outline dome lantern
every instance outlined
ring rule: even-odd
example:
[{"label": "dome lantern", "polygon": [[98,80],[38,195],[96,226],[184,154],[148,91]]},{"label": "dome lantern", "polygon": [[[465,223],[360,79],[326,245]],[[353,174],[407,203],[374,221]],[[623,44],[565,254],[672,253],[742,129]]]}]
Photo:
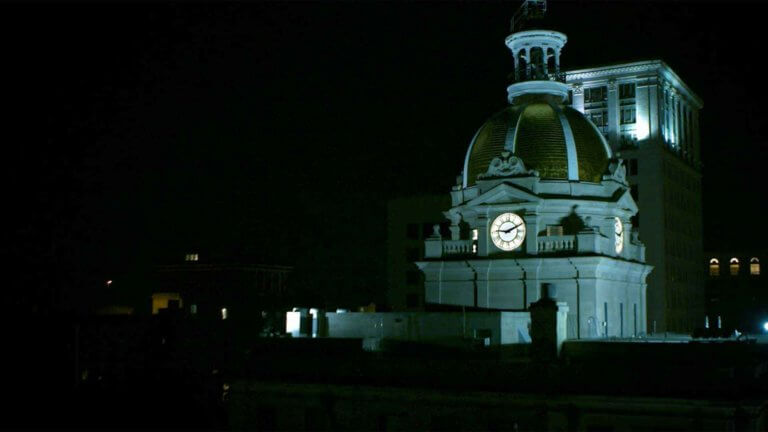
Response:
[{"label": "dome lantern", "polygon": [[506,89],[510,106],[490,118],[477,132],[471,142],[465,158],[462,187],[474,186],[478,179],[490,178],[494,161],[505,153],[513,155],[526,167],[531,169],[529,175],[536,175],[542,179],[593,182],[600,182],[608,167],[612,152],[602,133],[580,112],[565,104],[568,96],[568,87],[565,83],[565,74],[560,71],[560,55],[567,41],[566,35],[557,31],[538,29],[528,29],[520,31],[530,19],[540,19],[546,10],[546,2],[542,0],[526,0],[513,20],[512,33],[504,41],[513,54],[515,70],[513,83]]},{"label": "dome lantern", "polygon": [[505,40],[507,47],[511,50],[514,61],[514,83],[507,88],[509,102],[514,104],[516,100],[525,100],[527,95],[548,95],[562,102],[567,98],[568,90],[565,80],[565,74],[560,72],[560,58],[561,52],[567,41],[566,34],[549,30],[529,30],[510,34]]}]

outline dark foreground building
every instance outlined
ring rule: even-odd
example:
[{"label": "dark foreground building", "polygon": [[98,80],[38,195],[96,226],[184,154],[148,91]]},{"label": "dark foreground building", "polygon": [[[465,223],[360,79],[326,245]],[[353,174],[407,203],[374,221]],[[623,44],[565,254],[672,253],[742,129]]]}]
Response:
[{"label": "dark foreground building", "polygon": [[531,344],[490,349],[458,344],[451,347],[390,342],[382,352],[366,352],[360,340],[279,340],[262,341],[249,360],[247,374],[229,383],[226,403],[229,424],[233,429],[266,430],[560,430],[597,431],[650,430],[766,430],[766,401],[768,354],[766,345],[735,340],[683,341],[566,341],[559,361],[539,362],[530,352]]}]

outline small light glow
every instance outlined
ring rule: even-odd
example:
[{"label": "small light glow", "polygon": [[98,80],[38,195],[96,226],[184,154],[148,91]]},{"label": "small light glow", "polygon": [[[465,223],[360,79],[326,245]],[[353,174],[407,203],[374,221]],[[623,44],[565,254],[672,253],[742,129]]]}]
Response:
[{"label": "small light glow", "polygon": [[290,312],[286,313],[286,333],[290,333],[294,337],[299,337],[300,331],[301,313],[297,310]]},{"label": "small light glow", "polygon": [[110,285],[114,282],[112,280],[108,280],[106,281],[106,285],[107,287],[112,286]]},{"label": "small light glow", "polygon": [[222,320],[226,320],[228,316],[227,308],[222,308],[221,311],[221,318]]},{"label": "small light glow", "polygon": [[645,115],[638,115],[636,118],[636,134],[637,140],[645,140],[650,134],[648,121]]},{"label": "small light glow", "polygon": [[768,321],[763,323],[763,327],[764,331],[768,332]]},{"label": "small light glow", "polygon": [[196,253],[192,254],[186,254],[185,257],[185,261],[198,261],[199,259],[199,255]]}]

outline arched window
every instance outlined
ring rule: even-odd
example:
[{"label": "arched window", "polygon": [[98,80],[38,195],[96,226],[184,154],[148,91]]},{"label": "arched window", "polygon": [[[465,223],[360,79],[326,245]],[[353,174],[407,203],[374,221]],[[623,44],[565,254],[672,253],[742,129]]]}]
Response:
[{"label": "arched window", "polygon": [[712,276],[719,276],[719,263],[718,259],[714,258],[712,258],[709,263],[709,275]]},{"label": "arched window", "polygon": [[760,273],[760,266],[758,258],[754,257],[750,259],[750,274],[753,275],[759,275]]},{"label": "arched window", "polygon": [[730,275],[734,276],[738,275],[739,271],[739,260],[735,257],[730,259],[730,267],[729,265],[730,271]]}]

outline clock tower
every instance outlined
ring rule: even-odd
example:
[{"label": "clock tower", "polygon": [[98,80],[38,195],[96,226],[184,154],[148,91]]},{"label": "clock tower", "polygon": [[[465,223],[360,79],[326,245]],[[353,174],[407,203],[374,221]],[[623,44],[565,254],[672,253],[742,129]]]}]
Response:
[{"label": "clock tower", "polygon": [[567,332],[569,338],[630,337],[646,332],[646,277],[652,268],[645,264],[645,249],[630,221],[639,210],[629,191],[624,162],[615,158],[603,135],[583,114],[567,105],[568,88],[560,71],[560,54],[567,41],[566,35],[552,30],[528,29],[512,33],[505,39],[515,63],[514,83],[507,88],[508,106],[495,114],[480,127],[469,144],[460,178],[451,191],[452,206],[443,213],[451,223],[450,236],[443,239],[438,229],[425,242],[425,259],[417,263],[425,277],[425,299],[427,303],[496,310],[526,310],[548,290],[550,297],[568,304]]}]

